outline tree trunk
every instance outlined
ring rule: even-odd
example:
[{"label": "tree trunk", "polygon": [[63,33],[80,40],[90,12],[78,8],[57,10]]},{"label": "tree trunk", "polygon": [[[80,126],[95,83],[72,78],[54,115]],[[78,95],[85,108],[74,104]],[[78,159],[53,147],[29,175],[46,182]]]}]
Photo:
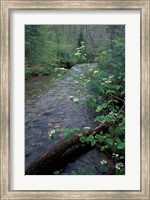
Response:
[{"label": "tree trunk", "polygon": [[[85,145],[83,146],[79,140],[79,136],[75,135],[68,141],[65,141],[63,140],[59,142],[51,148],[48,151],[41,155],[26,169],[25,174],[28,175],[46,175],[51,174],[55,171],[66,165],[68,162],[72,157],[82,153],[90,147],[89,145]],[[104,130],[108,127],[108,123],[104,122],[101,125],[92,130],[88,133],[84,134],[84,136],[94,135],[98,133],[103,130]]]},{"label": "tree trunk", "polygon": [[85,25],[86,30],[88,34],[91,41],[92,47],[94,52],[95,46],[94,41],[90,32],[87,26]]},{"label": "tree trunk", "polygon": [[58,46],[60,43],[60,41],[58,36],[58,32],[56,28],[56,25],[53,25],[53,30],[54,30],[57,42]]}]

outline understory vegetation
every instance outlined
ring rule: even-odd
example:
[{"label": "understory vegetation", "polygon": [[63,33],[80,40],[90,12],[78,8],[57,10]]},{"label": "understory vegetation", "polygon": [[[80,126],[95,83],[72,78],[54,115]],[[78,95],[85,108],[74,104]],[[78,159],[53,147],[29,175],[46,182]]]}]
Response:
[{"label": "understory vegetation", "polygon": [[[72,134],[76,134],[80,137],[80,141],[82,145],[88,144],[99,147],[100,151],[108,151],[115,163],[115,172],[118,176],[125,173],[125,74],[124,67],[125,63],[124,60],[125,54],[125,50],[124,46],[125,42],[123,38],[119,38],[112,41],[114,46],[113,45],[113,50],[109,50],[101,53],[99,57],[97,58],[98,64],[93,67],[89,68],[85,65],[83,68],[83,72],[80,76],[76,75],[75,79],[76,79],[75,83],[83,85],[82,92],[78,90],[76,96],[70,96],[69,99],[74,103],[78,104],[80,103],[77,96],[84,93],[85,97],[84,103],[93,108],[97,114],[95,121],[102,123],[107,122],[109,125],[107,131],[102,131],[95,135],[84,136],[86,132],[87,133],[92,129],[89,127],[85,127],[83,131],[76,128],[75,130],[67,129],[64,131],[65,135],[64,139],[68,141],[71,137]],[[77,48],[77,52],[74,54],[81,60],[83,57],[85,62],[86,58],[84,51],[85,49],[84,42],[82,42],[82,46],[79,48]],[[50,138],[53,139],[55,138],[55,133],[57,133],[61,130],[57,129],[50,132]],[[100,167],[103,168],[107,166],[107,162],[104,160],[100,163]],[[62,75],[63,70],[61,68],[60,74]],[[76,174],[74,171],[71,173]],[[82,170],[86,172],[86,169]]]},{"label": "understory vegetation", "polygon": [[[82,90],[79,89],[74,95],[69,97],[69,100],[77,105],[81,103],[85,106],[92,107],[96,115],[95,119],[99,124],[104,123],[108,123],[108,128],[105,130],[95,134],[85,134],[91,131],[91,127],[88,126],[81,130],[77,127],[73,130],[68,128],[64,130],[64,139],[67,141],[71,140],[71,136],[74,134],[78,135],[81,145],[90,145],[99,149],[99,151],[108,152],[115,164],[115,175],[125,175],[125,33],[124,26],[93,26],[95,25],[88,26],[84,25],[72,26],[55,26],[27,26],[25,33],[26,37],[26,57],[25,74],[26,78],[31,76],[40,75],[48,75],[52,73],[57,73],[56,77],[58,81],[65,76],[72,76],[71,71],[66,70],[77,64],[84,64],[82,68],[82,74],[74,74],[75,84],[76,85],[82,86]],[[62,131],[59,129],[55,129],[50,132],[49,136],[51,140],[55,140],[55,135]],[[104,169],[107,165],[107,161],[103,160],[99,164],[99,168]],[[81,94],[85,97],[83,102],[80,102],[79,97]],[[86,169],[82,168],[82,174],[86,175]],[[76,170],[72,170],[72,176],[77,174]],[[52,173],[55,175],[59,175],[59,170]],[[92,67],[88,66],[88,63],[95,63]],[[92,166],[91,171],[95,172],[95,166]]]}]

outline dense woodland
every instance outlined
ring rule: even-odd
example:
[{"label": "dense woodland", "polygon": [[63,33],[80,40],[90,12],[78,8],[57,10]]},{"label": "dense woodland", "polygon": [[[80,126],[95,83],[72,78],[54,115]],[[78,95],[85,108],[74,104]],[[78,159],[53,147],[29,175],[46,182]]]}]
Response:
[{"label": "dense woodland", "polygon": [[[52,26],[44,25],[26,25],[25,32],[25,52],[26,62],[25,66],[26,77],[38,75],[38,74],[45,75],[52,73],[56,67],[70,67],[77,63],[82,63],[86,62],[89,63],[98,62],[100,58],[100,53],[116,48],[115,43],[117,42],[116,39],[121,42],[124,42],[124,34],[125,36],[124,26],[114,26],[82,25],[50,25]],[[83,58],[79,60],[74,55],[76,51],[76,48],[81,47],[81,42],[84,42],[86,55],[86,60]],[[117,49],[112,52],[116,53]]]},{"label": "dense woodland", "polygon": [[[77,84],[79,81],[83,88],[82,95],[85,94],[85,104],[91,107],[95,112],[95,120],[100,124],[105,124],[105,128],[92,130],[88,129],[88,124],[83,131],[79,131],[78,127],[74,130],[66,129],[64,133],[65,135],[64,140],[70,142],[75,134],[81,145],[84,146],[88,145],[99,148],[102,151],[107,151],[112,158],[115,164],[115,174],[119,175],[125,173],[125,94],[125,26],[121,25],[26,25],[25,30],[25,78],[27,79],[33,76],[38,76],[56,74],[56,78],[58,82],[64,76],[71,76],[69,69],[78,64],[84,64],[82,76],[77,76],[75,77]],[[51,141],[55,139],[55,135],[62,131],[58,129],[51,130],[50,137]],[[70,97],[70,101],[76,104],[80,103],[75,95]],[[103,168],[108,164],[104,161],[100,163],[100,167]],[[95,63],[95,66],[89,69],[86,64]],[[59,168],[52,173],[58,175],[59,173]],[[77,174],[74,170],[73,175]],[[80,91],[78,91],[78,95],[80,95]]]}]

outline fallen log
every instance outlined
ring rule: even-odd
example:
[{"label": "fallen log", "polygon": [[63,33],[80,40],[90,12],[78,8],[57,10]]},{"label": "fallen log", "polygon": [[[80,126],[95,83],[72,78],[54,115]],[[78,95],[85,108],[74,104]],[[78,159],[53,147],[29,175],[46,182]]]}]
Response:
[{"label": "fallen log", "polygon": [[[73,135],[69,141],[65,141],[63,140],[57,143],[51,148],[46,152],[41,155],[26,169],[25,174],[26,175],[49,175],[63,166],[74,156],[76,156],[84,152],[86,148],[91,148],[91,146],[87,145],[83,146],[79,140],[80,137],[77,135]],[[107,122],[103,122],[103,123],[95,128],[89,132],[88,133],[84,133],[84,136],[94,135],[104,130],[108,127],[108,123]]]}]

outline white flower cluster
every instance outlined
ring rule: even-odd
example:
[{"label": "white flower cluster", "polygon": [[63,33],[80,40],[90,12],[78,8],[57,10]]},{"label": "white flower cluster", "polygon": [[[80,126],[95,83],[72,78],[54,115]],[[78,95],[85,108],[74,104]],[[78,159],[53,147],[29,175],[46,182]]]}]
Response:
[{"label": "white flower cluster", "polygon": [[117,158],[118,156],[119,158],[119,154],[117,154],[113,153],[112,155]]},{"label": "white flower cluster", "polygon": [[103,160],[101,161],[100,162],[101,165],[106,165],[107,163],[107,161],[105,160]]},{"label": "white flower cluster", "polygon": [[88,127],[84,127],[84,130],[90,130],[92,128]]},{"label": "white flower cluster", "polygon": [[75,56],[80,56],[81,54],[82,53],[79,52],[75,53]]},{"label": "white flower cluster", "polygon": [[114,116],[118,116],[118,114],[113,112],[109,112],[109,114]]},{"label": "white flower cluster", "polygon": [[99,73],[99,71],[97,70],[95,70],[94,73],[95,74]]},{"label": "white flower cluster", "polygon": [[85,76],[86,75],[82,74],[79,76],[85,78]]},{"label": "white flower cluster", "polygon": [[87,80],[87,83],[92,82],[89,80]]},{"label": "white flower cluster", "polygon": [[54,134],[55,134],[56,131],[55,130],[51,130],[48,134],[50,137]]},{"label": "white flower cluster", "polygon": [[78,98],[75,97],[74,100],[74,102],[78,102],[79,101]]},{"label": "white flower cluster", "polygon": [[77,97],[71,96],[70,95],[69,99],[74,102],[77,103],[79,102],[79,99]]},{"label": "white flower cluster", "polygon": [[122,162],[118,163],[115,165],[115,167],[117,170],[121,170],[124,166]]},{"label": "white flower cluster", "polygon": [[62,68],[58,68],[61,70],[67,70],[63,67],[60,67]]},{"label": "white flower cluster", "polygon": [[73,99],[75,97],[73,96],[69,96],[69,99]]}]

